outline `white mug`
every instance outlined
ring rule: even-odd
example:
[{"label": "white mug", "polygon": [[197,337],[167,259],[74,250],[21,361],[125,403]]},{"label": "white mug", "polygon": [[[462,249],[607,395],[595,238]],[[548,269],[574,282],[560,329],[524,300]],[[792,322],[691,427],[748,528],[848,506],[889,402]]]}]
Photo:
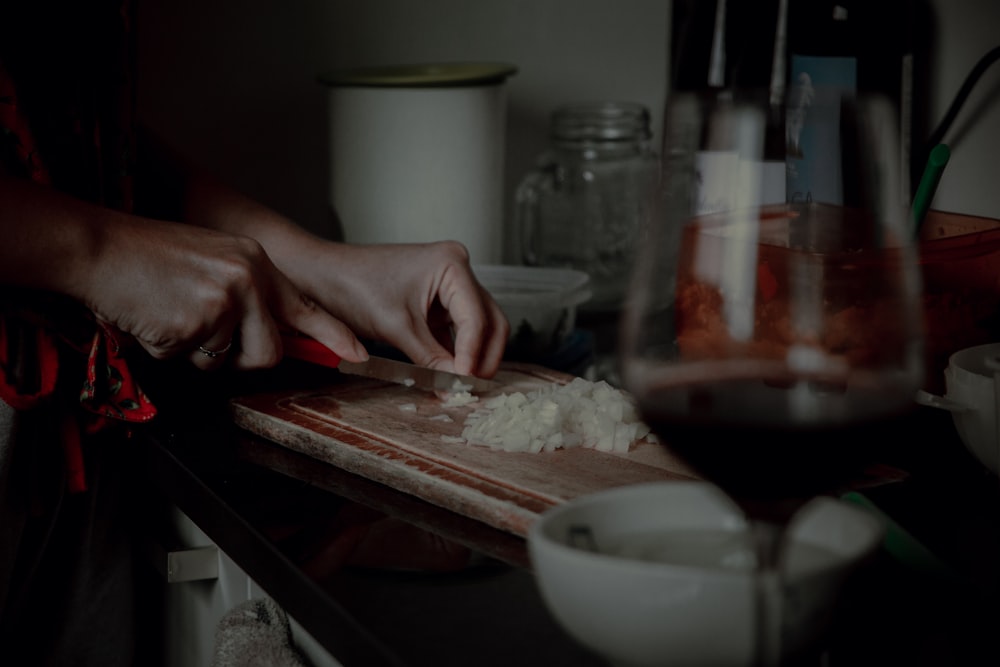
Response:
[{"label": "white mug", "polygon": [[517,71],[513,65],[494,63],[445,63],[378,67],[335,71],[320,78],[328,86],[331,172],[330,203],[339,220],[345,242],[362,244],[456,240],[465,244],[474,263],[500,263],[503,249],[503,173],[506,114],[506,79]]}]

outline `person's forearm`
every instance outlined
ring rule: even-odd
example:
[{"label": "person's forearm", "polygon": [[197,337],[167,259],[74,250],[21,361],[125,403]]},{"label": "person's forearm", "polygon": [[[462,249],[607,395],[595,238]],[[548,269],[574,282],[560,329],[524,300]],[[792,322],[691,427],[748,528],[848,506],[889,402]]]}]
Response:
[{"label": "person's forearm", "polygon": [[28,180],[0,175],[0,285],[50,290],[82,299],[92,271],[112,227],[128,224],[128,216],[90,204]]},{"label": "person's forearm", "polygon": [[250,237],[260,243],[276,266],[302,288],[307,288],[311,280],[315,278],[312,257],[321,247],[329,245],[285,216],[265,205],[208,176],[202,174],[188,179],[187,183],[184,212],[185,221],[237,235]]},{"label": "person's forearm", "polygon": [[236,235],[248,236],[257,240],[273,255],[280,254],[287,243],[304,240],[311,237],[308,232],[280,213],[240,192],[205,173],[195,173],[187,179],[182,220]]},{"label": "person's forearm", "polygon": [[317,238],[282,214],[238,191],[195,164],[148,130],[143,130],[143,192],[146,206],[152,205],[152,214],[254,239],[263,246],[272,260],[281,270],[301,283],[308,280],[309,272],[303,269],[308,253],[316,251]]}]

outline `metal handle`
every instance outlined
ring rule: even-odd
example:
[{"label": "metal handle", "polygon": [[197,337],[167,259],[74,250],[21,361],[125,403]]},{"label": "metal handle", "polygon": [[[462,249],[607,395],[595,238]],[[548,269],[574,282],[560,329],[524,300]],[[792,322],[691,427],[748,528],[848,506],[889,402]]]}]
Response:
[{"label": "metal handle", "polygon": [[189,549],[173,550],[168,550],[157,544],[150,544],[150,549],[153,565],[168,583],[178,583],[203,580],[213,580],[219,577],[219,549],[214,545]]},{"label": "metal handle", "polygon": [[952,412],[965,412],[972,409],[970,406],[947,398],[930,393],[922,389],[916,393],[916,402],[924,406],[942,409]]}]

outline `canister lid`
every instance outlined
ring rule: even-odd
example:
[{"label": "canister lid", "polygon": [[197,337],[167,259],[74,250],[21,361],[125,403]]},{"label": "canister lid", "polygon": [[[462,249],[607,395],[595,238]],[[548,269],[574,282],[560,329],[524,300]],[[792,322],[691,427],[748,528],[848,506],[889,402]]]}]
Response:
[{"label": "canister lid", "polygon": [[319,77],[320,82],[333,86],[397,87],[438,87],[499,84],[517,72],[517,66],[505,63],[481,62],[445,62],[437,63],[402,64],[342,69],[330,71]]}]

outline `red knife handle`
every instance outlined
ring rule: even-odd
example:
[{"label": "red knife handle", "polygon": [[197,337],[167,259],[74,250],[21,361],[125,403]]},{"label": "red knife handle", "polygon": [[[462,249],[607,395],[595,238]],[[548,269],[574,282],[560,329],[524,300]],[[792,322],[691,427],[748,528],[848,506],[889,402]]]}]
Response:
[{"label": "red knife handle", "polygon": [[296,334],[282,333],[282,343],[285,356],[337,369],[341,359],[337,354],[315,339]]}]

